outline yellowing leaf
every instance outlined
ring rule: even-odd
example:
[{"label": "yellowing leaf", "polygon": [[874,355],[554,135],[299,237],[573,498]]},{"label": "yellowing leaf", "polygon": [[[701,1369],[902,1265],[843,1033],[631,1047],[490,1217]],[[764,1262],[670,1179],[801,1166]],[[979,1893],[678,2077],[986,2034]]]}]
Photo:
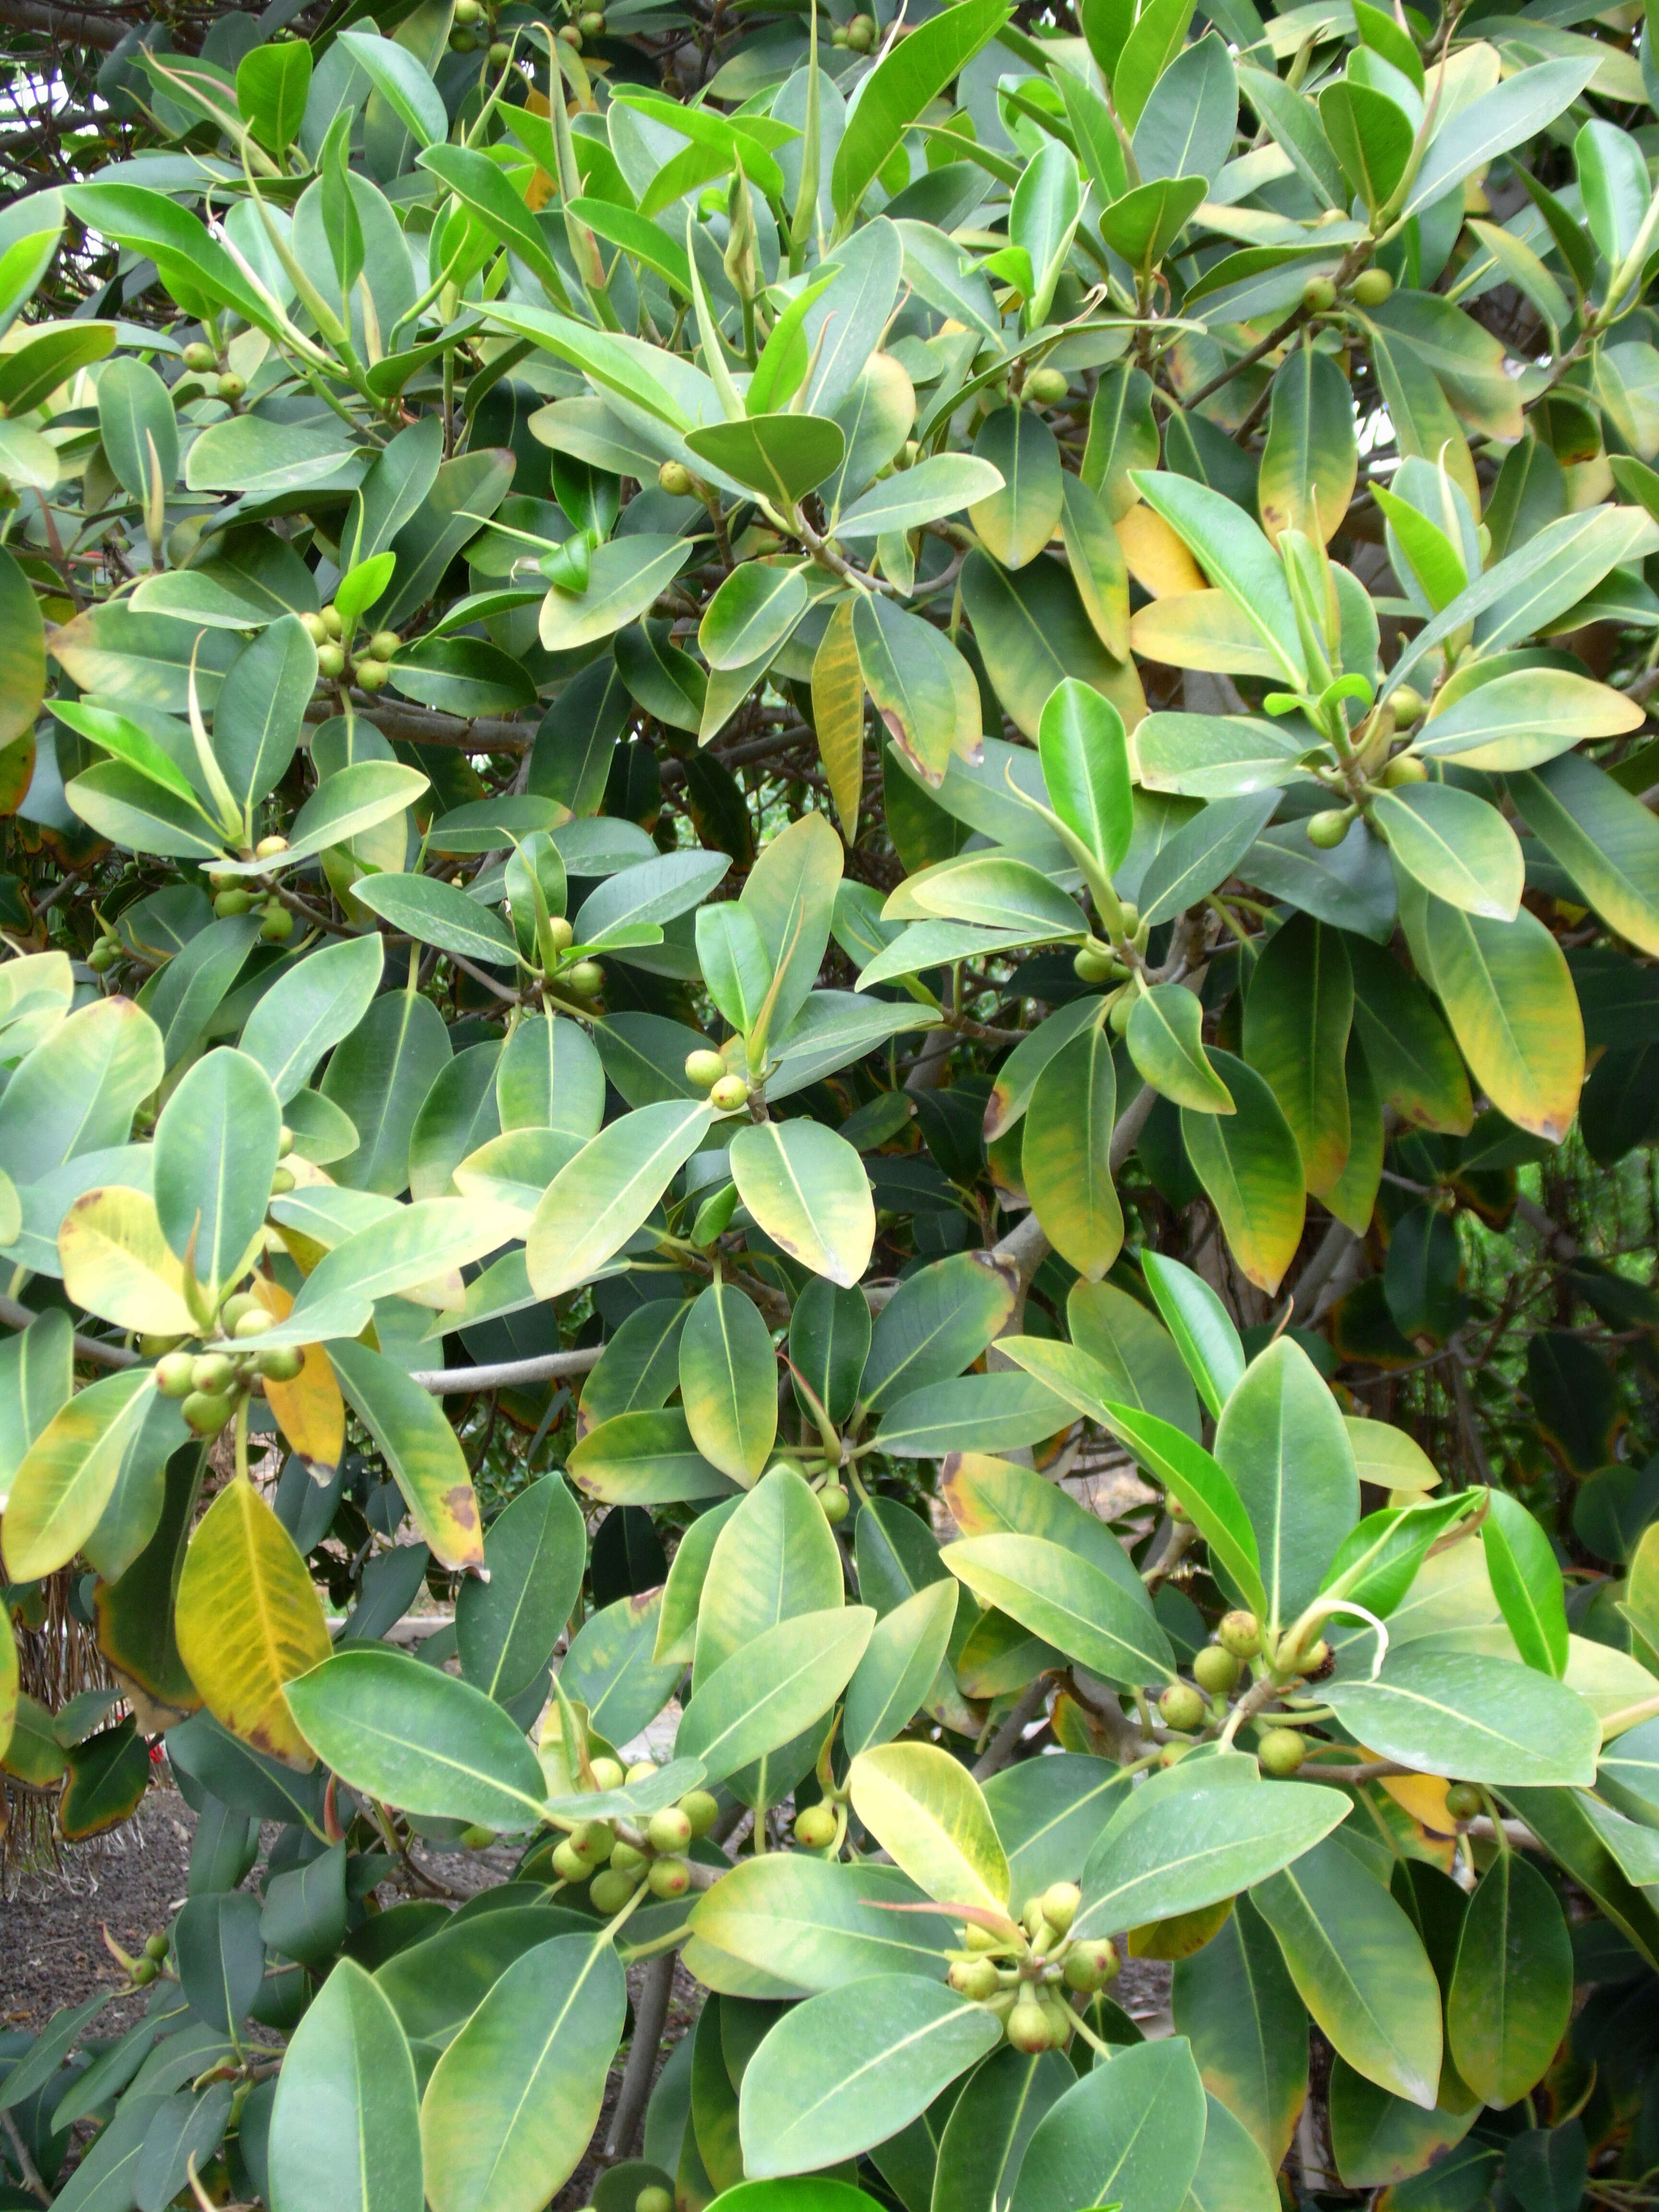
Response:
[{"label": "yellowing leaf", "polygon": [[149,1369],[131,1369],[102,1379],[70,1399],[34,1440],[18,1468],[0,1532],[8,1573],[16,1582],[33,1581],[68,1564],[90,1537],[115,1487],[125,1454],[142,1428],[155,1401]]},{"label": "yellowing leaf", "polygon": [[161,1335],[197,1334],[200,1326],[185,1300],[184,1265],[167,1244],[153,1201],[145,1193],[117,1186],[89,1191],[70,1206],[59,1227],[58,1243],[66,1291],[75,1303],[125,1328]]},{"label": "yellowing leaf", "polygon": [[864,703],[863,678],[853,633],[853,601],[848,598],[832,614],[813,660],[811,683],[813,719],[826,777],[845,837],[850,842],[855,836],[863,772]]},{"label": "yellowing leaf", "polygon": [[1183,543],[1167,522],[1143,502],[1132,507],[1115,525],[1126,563],[1132,576],[1153,598],[1199,592],[1206,588],[1206,579]]},{"label": "yellowing leaf", "polygon": [[305,1772],[314,1765],[314,1754],[299,1730],[283,1696],[283,1686],[330,1657],[331,1646],[320,1601],[295,1544],[268,1504],[246,1478],[237,1478],[216,1498],[191,1537],[179,1583],[176,1608],[176,1632],[180,1656],[210,1711],[230,1733],[283,1764]]},{"label": "yellowing leaf", "polygon": [[[294,1450],[316,1468],[332,1470],[339,1462],[344,1443],[345,1405],[325,1350],[319,1345],[304,1347],[304,1364],[299,1376],[288,1383],[266,1380],[266,1396],[283,1433]],[[252,1293],[278,1322],[286,1319],[293,1305],[292,1294],[281,1285],[264,1277],[255,1277]]]},{"label": "yellowing leaf", "polygon": [[1009,1899],[1009,1867],[983,1794],[966,1769],[947,1752],[928,1744],[893,1742],[860,1753],[853,1762],[848,1778],[854,1810],[899,1866],[928,1893],[945,1905],[960,1904],[1004,1911]]}]

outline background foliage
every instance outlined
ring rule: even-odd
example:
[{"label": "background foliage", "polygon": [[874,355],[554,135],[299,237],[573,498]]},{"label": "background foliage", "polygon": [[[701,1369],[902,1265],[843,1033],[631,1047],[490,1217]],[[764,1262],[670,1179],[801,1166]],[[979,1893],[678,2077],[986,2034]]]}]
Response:
[{"label": "background foliage", "polygon": [[[149,10],[0,0],[10,81],[0,229],[0,1756],[12,1818],[76,1841],[128,1816],[164,1751],[198,1817],[187,1902],[125,1971],[149,2010],[112,2039],[97,1996],[0,2044],[0,2193],[76,2212],[258,2200],[281,2212],[536,2212],[570,2183],[605,2212],[735,2211],[1238,2212],[1370,2198],[1401,2212],[1647,2203],[1659,2163],[1659,1494],[1651,1140],[1659,1138],[1659,753],[1645,726],[1659,645],[1654,60],[1639,11],[1548,0],[1453,9],[1083,0],[1079,15],[978,0],[916,15],[626,0],[570,16],[486,0]],[[1174,1962],[1173,2035],[1148,2042],[1109,1990],[1123,1953]],[[514,1872],[457,1910],[444,1866],[501,1838]],[[674,1960],[706,1996],[657,2076]],[[108,1686],[69,1691],[69,1620],[94,1638]]]}]

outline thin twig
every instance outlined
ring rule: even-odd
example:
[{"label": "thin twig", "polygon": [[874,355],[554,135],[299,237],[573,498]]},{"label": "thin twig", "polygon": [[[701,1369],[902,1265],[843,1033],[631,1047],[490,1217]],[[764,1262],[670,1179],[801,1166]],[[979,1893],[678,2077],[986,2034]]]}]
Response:
[{"label": "thin twig", "polygon": [[648,1963],[635,2013],[635,2027],[629,2057],[605,2149],[608,2159],[619,2159],[631,2154],[649,2094],[672,1989],[676,1954],[671,1951]]}]

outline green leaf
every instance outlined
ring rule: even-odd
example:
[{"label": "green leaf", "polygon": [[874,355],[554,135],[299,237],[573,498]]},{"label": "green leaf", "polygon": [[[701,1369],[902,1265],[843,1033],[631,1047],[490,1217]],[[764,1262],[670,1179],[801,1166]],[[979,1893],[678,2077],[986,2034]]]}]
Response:
[{"label": "green leaf", "polygon": [[363,877],[354,888],[356,898],[398,930],[447,952],[490,965],[517,961],[512,933],[490,909],[447,881],[428,876],[384,873]]},{"label": "green leaf", "polygon": [[866,594],[855,601],[851,625],[861,677],[883,720],[909,766],[932,787],[939,787],[953,752],[966,756],[978,744],[981,716],[976,686],[967,663],[939,631],[884,598]]},{"label": "green leaf", "polygon": [[1431,782],[1376,794],[1371,809],[1401,867],[1437,897],[1462,910],[1508,922],[1516,913],[1524,881],[1524,862],[1518,840],[1498,811],[1471,793],[1452,786]]},{"label": "green leaf", "polygon": [[301,39],[283,45],[257,46],[243,56],[236,69],[236,101],[240,112],[266,149],[280,156],[300,131],[313,78],[313,53],[308,43]]},{"label": "green leaf", "polygon": [[873,1629],[875,1613],[865,1607],[836,1607],[783,1620],[727,1659],[698,1687],[684,1714],[676,1739],[676,1755],[700,1759],[712,1784],[793,1740],[830,1710],[849,1680]]},{"label": "green leaf", "polygon": [[1098,1566],[1042,1536],[1008,1534],[975,1537],[945,1547],[940,1555],[944,1564],[985,1605],[994,1605],[1109,1682],[1133,1689],[1171,1680],[1174,1661],[1167,1638],[1155,1620]]},{"label": "green leaf", "polygon": [[741,1201],[763,1231],[791,1258],[834,1283],[849,1289],[860,1282],[869,1262],[876,1231],[875,1211],[868,1178],[858,1155],[846,1139],[812,1120],[751,1123],[739,1129],[730,1146],[730,1167]]},{"label": "green leaf", "polygon": [[1218,1417],[1228,1396],[1244,1373],[1244,1356],[1236,1328],[1215,1291],[1192,1270],[1148,1249],[1142,1253],[1142,1272],[1157,1305],[1211,1415]]},{"label": "green leaf", "polygon": [[1407,217],[1426,209],[1476,168],[1543,130],[1578,98],[1600,63],[1595,59],[1573,58],[1538,62],[1461,108],[1436,135],[1410,188],[1401,212]]},{"label": "green leaf", "polygon": [[699,1688],[725,1662],[786,1620],[835,1608],[843,1590],[840,1554],[816,1498],[799,1474],[785,1467],[771,1471],[720,1524],[704,1570],[695,1644],[694,1688]]},{"label": "green leaf", "polygon": [[47,677],[44,618],[31,584],[10,552],[0,550],[0,744],[9,744],[32,729],[46,692]]},{"label": "green leaf", "polygon": [[1134,827],[1127,736],[1118,710],[1086,685],[1069,678],[1058,687],[1044,706],[1039,733],[1039,751],[1050,805],[1063,823],[1091,854],[1108,878],[1115,875],[1127,857]]},{"label": "green leaf", "polygon": [[[1001,407],[987,416],[975,443],[975,458],[996,471],[1003,480],[1000,488],[977,500],[969,511],[973,527],[988,552],[1006,569],[1022,568],[1042,551],[1060,524],[1063,486],[1059,448],[1053,432],[1039,413],[1027,408]],[[1047,143],[1066,161],[1065,151],[1051,141]]]},{"label": "green leaf", "polygon": [[1327,1565],[1358,1516],[1358,1488],[1352,1452],[1337,1403],[1305,1352],[1291,1337],[1281,1337],[1253,1361],[1225,1403],[1216,1431],[1216,1457],[1241,1495],[1257,1538],[1269,1623],[1280,1627],[1294,1620],[1316,1593]]},{"label": "green leaf", "polygon": [[541,1676],[574,1606],[585,1564],[586,1534],[581,1515],[567,1486],[555,1476],[532,1481],[490,1525],[483,1546],[489,1581],[471,1577],[463,1583],[455,1606],[455,1626],[463,1676],[501,1704],[511,1703]]},{"label": "green leaf", "polygon": [[[573,1638],[559,1674],[565,1694],[586,1705],[590,1727],[609,1741],[628,1742],[656,1717],[675,1690],[683,1669],[678,1662],[662,1665],[653,1659],[662,1613],[660,1591],[623,1597],[590,1615]],[[701,1774],[694,1762],[679,1762],[683,1772]]]},{"label": "green leaf", "polygon": [[678,1371],[685,1418],[699,1452],[723,1473],[748,1486],[763,1470],[775,1438],[777,1421],[776,1361],[769,1335],[755,1304],[741,1291],[719,1279],[696,1298],[680,1338]]},{"label": "green leaf", "polygon": [[1307,2008],[1340,2055],[1368,2080],[1426,2111],[1436,2105],[1443,2045],[1440,1993],[1431,1966],[1411,1921],[1383,1886],[1359,1869],[1340,1840],[1333,1837],[1252,1891],[1252,1900],[1277,1937],[1291,1978]]},{"label": "green leaf", "polygon": [[876,1316],[860,1387],[861,1401],[871,1413],[890,1407],[899,1397],[962,1374],[999,1333],[1013,1310],[1015,1288],[1008,1275],[987,1252],[956,1254],[905,1277]]},{"label": "green leaf", "polygon": [[1050,556],[1042,556],[1011,574],[978,549],[969,555],[960,581],[963,602],[996,696],[1025,736],[1038,738],[1042,712],[1057,685],[1073,677],[1114,702],[1128,720],[1139,712],[1139,685],[1131,671],[1112,658],[1095,630],[1078,588],[1066,568]]},{"label": "green leaf", "polygon": [[1308,1188],[1322,1197],[1334,1189],[1347,1161],[1352,1142],[1346,1062],[1353,1001],[1352,974],[1342,936],[1305,915],[1297,915],[1271,937],[1252,974],[1244,1015],[1243,1057],[1271,1087],[1296,1139]]},{"label": "green leaf", "polygon": [[[1628,733],[1635,726],[1636,703],[1610,687],[1558,668],[1535,667],[1498,674],[1462,693],[1425,721],[1414,735],[1413,750],[1422,757],[1455,759],[1460,766],[1489,771],[1516,771],[1536,768],[1586,740]],[[1514,788],[1524,817],[1532,821],[1525,802],[1534,786],[1528,781]]]},{"label": "green leaf", "polygon": [[216,1310],[224,1291],[239,1279],[263,1224],[277,1158],[282,1123],[280,1107],[270,1080],[257,1061],[238,1050],[211,1051],[191,1069],[169,1099],[156,1126],[153,1149],[156,1212],[167,1242],[181,1260],[187,1258],[212,1310]]},{"label": "green leaf", "polygon": [[1219,589],[1225,592],[1288,681],[1299,689],[1308,681],[1305,661],[1289,588],[1278,558],[1256,526],[1218,490],[1169,472],[1137,471],[1133,479],[1148,505],[1176,532]]},{"label": "green leaf", "polygon": [[867,79],[855,112],[836,149],[831,173],[831,196],[842,236],[848,232],[868,189],[887,163],[908,129],[1009,18],[1004,0],[963,0],[963,5],[916,27],[911,37],[893,48]]},{"label": "green leaf", "polygon": [[1218,1932],[1196,1953],[1175,1963],[1171,2008],[1176,2033],[1189,2039],[1206,2089],[1247,2130],[1271,2172],[1277,2172],[1293,2137],[1308,2089],[1307,2016],[1277,1942],[1249,1897],[1240,1897]]},{"label": "green leaf", "polygon": [[388,1358],[360,1344],[332,1342],[328,1355],[348,1401],[374,1437],[394,1476],[423,1537],[441,1561],[456,1571],[477,1566],[483,1559],[477,1504],[464,1454],[437,1401]]},{"label": "green leaf", "polygon": [[957,1941],[957,1929],[946,1914],[890,1911],[887,1905],[923,1903],[915,1886],[895,1869],[869,1863],[848,1864],[790,1851],[744,1859],[698,1899],[691,1916],[692,1941],[736,1962],[779,1976],[786,1990],[810,1995],[867,1978],[901,1972],[944,1981],[946,1948]]},{"label": "green leaf", "polygon": [[21,1330],[0,1341],[0,1514],[3,1510],[16,1474],[33,1442],[70,1398],[74,1380],[73,1330],[68,1315],[58,1309],[47,1309]]},{"label": "green leaf", "polygon": [[113,1493],[127,1454],[143,1428],[155,1401],[150,1370],[137,1369],[109,1376],[80,1391],[59,1409],[30,1444],[12,1481],[1,1540],[8,1573],[13,1582],[34,1581],[68,1564],[89,1540]]},{"label": "green leaf", "polygon": [[942,453],[919,461],[915,465],[872,484],[836,516],[835,535],[841,539],[869,539],[896,532],[901,532],[957,513],[1002,489],[1001,471],[986,458]]},{"label": "green leaf", "polygon": [[1390,1652],[1376,1680],[1336,1682],[1327,1686],[1328,1701],[1359,1739],[1378,1753],[1422,1771],[1499,1784],[1590,1786],[1599,1744],[1599,1730],[1593,1710],[1577,1693],[1545,1673],[1474,1651],[1442,1650],[1425,1644],[1409,1644]]},{"label": "green leaf", "polygon": [[1236,1112],[1231,1118],[1181,1109],[1181,1134],[1193,1167],[1218,1214],[1231,1250],[1248,1279],[1271,1295],[1276,1291],[1300,1243],[1305,1212],[1305,1191],[1300,1152],[1295,1136],[1267,1083],[1247,1063],[1216,1048],[1206,1048],[1211,1065],[1234,1099]]},{"label": "green leaf", "polygon": [[735,1485],[697,1451],[684,1414],[678,1408],[669,1411],[628,1411],[599,1421],[571,1449],[567,1469],[584,1495],[612,1504],[657,1504],[732,1497]]},{"label": "green leaf", "polygon": [[530,1280],[538,1297],[550,1299],[585,1282],[641,1227],[672,1176],[698,1146],[713,1118],[713,1109],[701,1103],[669,1102],[644,1107],[611,1124],[590,1140],[549,1185],[532,1221],[526,1247]]},{"label": "green leaf", "polygon": [[448,135],[448,119],[441,94],[413,52],[392,40],[365,31],[343,31],[341,40],[406,130],[422,148],[441,144]]},{"label": "green leaf", "polygon": [[1611,929],[1645,952],[1659,952],[1659,829],[1650,811],[1591,762],[1579,756],[1565,754],[1530,773],[1511,775],[1508,783],[1523,817]]},{"label": "green leaf", "polygon": [[738,567],[727,576],[709,600],[698,631],[698,643],[711,669],[736,671],[774,653],[791,634],[806,609],[809,592],[799,569],[750,562]]},{"label": "green leaf", "polygon": [[1187,2202],[1197,2212],[1270,2212],[1279,2198],[1273,2172],[1247,2128],[1212,2092],[1209,2092],[1203,2150]]},{"label": "green leaf", "polygon": [[1140,993],[1133,1001],[1124,1036],[1129,1054],[1142,1079],[1175,1103],[1196,1112],[1229,1114],[1236,1110],[1230,1092],[1211,1066],[1202,1043],[1203,1008],[1196,995],[1181,987],[1159,983]]},{"label": "green leaf", "polygon": [[[98,419],[105,454],[119,483],[143,508],[148,506],[158,479],[164,494],[171,494],[177,478],[179,452],[177,420],[169,391],[151,367],[125,356],[111,362],[100,377],[97,392]],[[3,395],[13,413],[27,413],[31,402],[27,393],[9,392]]]},{"label": "green leaf", "polygon": [[1182,2212],[1199,2163],[1205,2130],[1206,2098],[1188,2043],[1177,2038],[1133,2045],[1081,2078],[1043,2116],[1028,2143],[1011,2203],[1011,2212],[1044,2212],[1061,2203],[1078,2207],[1121,2203],[1139,2212]]},{"label": "green leaf", "polygon": [[693,550],[688,540],[641,532],[612,540],[593,550],[586,589],[579,592],[552,585],[543,605],[538,624],[539,641],[549,652],[568,652],[610,637],[644,613],[684,566]]},{"label": "green leaf", "polygon": [[1570,1646],[1562,1572],[1547,1535],[1529,1511],[1509,1493],[1491,1488],[1486,1492],[1487,1516],[1481,1531],[1482,1547],[1493,1590],[1521,1656],[1528,1666],[1558,1679],[1566,1672]]},{"label": "green leaf", "polygon": [[302,2018],[285,2055],[271,2116],[269,2158],[272,2212],[420,2212],[422,2198],[416,2076],[404,2033],[385,1996],[360,1966],[345,1959],[336,1965]]},{"label": "green leaf", "polygon": [[574,2172],[598,2120],[608,2070],[625,2023],[627,1989],[614,1947],[604,1938],[564,1936],[527,1953],[509,1966],[437,2062],[421,2102],[420,2134],[427,2197],[435,2212],[537,2212]]},{"label": "green leaf", "polygon": [[1072,1038],[1048,1060],[1037,1079],[1024,1119],[1020,1175],[1038,1219],[1061,1258],[1091,1281],[1100,1279],[1116,1258],[1123,1240],[1123,1215],[1111,1173],[1111,1144],[1116,1109],[1116,1082],[1109,1035],[1102,1023]]},{"label": "green leaf", "polygon": [[514,1721],[483,1692],[402,1653],[378,1645],[343,1650],[286,1687],[286,1699],[307,1740],[329,1765],[355,1789],[418,1816],[457,1819],[518,1832],[536,1827],[545,1791],[535,1755]]},{"label": "green leaf", "polygon": [[745,2173],[762,2178],[852,2157],[887,2138],[930,2105],[938,2094],[1000,2039],[1000,2026],[991,2014],[936,1984],[905,1973],[874,1977],[811,1998],[774,2027],[744,2069],[740,2094],[740,2127]]},{"label": "green leaf", "polygon": [[1446,2023],[1451,2056],[1462,2077],[1479,2098],[1497,2107],[1512,2105],[1536,2085],[1553,2058],[1571,2014],[1574,1973],[1571,1941],[1559,1899],[1548,1881],[1520,1852],[1510,1849],[1498,1853],[1468,1903],[1446,2005]]},{"label": "green leaf", "polygon": [[1008,1905],[1008,1864],[982,1793],[965,1768],[949,1753],[932,1744],[890,1743],[860,1753],[848,1771],[848,1784],[857,1816],[893,1859],[926,1893],[945,1905],[973,1905],[1000,1912]]},{"label": "green leaf", "polygon": [[326,943],[285,971],[258,1000],[242,1032],[240,1051],[264,1069],[279,1101],[285,1103],[306,1085],[320,1058],[358,1025],[373,1000],[383,969],[383,942],[377,933]]},{"label": "green leaf", "polygon": [[846,438],[838,423],[812,414],[773,413],[690,430],[684,441],[692,453],[742,485],[775,501],[787,514],[805,495],[820,484],[840,466],[846,450]]},{"label": "green leaf", "polygon": [[958,1585],[948,1578],[924,1586],[879,1619],[848,1688],[842,1735],[848,1750],[854,1757],[899,1735],[921,1709],[945,1661],[957,1610]]}]

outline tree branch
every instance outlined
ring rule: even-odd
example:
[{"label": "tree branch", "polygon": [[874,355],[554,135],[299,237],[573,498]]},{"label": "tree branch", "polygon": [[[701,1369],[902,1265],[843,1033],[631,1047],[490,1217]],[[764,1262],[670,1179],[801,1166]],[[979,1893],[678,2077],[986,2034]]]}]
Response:
[{"label": "tree branch", "polygon": [[605,2148],[607,2158],[622,2158],[631,2153],[653,2083],[656,2056],[660,2044],[672,1992],[677,1953],[671,1951],[651,1960],[645,1970],[642,1987],[635,2013],[635,2027],[624,2075]]},{"label": "tree branch", "polygon": [[103,11],[60,8],[43,0],[0,0],[0,21],[19,29],[40,33],[65,46],[90,46],[108,52],[118,46],[132,25]]}]

